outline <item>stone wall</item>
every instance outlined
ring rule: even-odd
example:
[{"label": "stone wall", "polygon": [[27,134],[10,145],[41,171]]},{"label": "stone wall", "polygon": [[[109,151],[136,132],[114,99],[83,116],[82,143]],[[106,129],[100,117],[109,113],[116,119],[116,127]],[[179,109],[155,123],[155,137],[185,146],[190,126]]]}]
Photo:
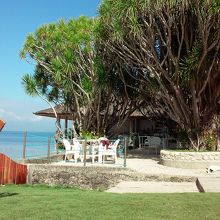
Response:
[{"label": "stone wall", "polygon": [[163,175],[155,176],[157,175],[149,175],[136,172],[126,168],[119,168],[96,166],[85,167],[77,166],[70,166],[46,164],[34,164],[30,165],[29,163],[28,168],[28,183],[33,184],[44,184],[51,185],[74,186],[89,189],[97,189],[104,190],[116,185],[118,183],[122,181],[170,181],[175,182],[190,181],[188,182],[195,181],[195,178],[193,177],[173,176]]},{"label": "stone wall", "polygon": [[204,169],[210,166],[211,165],[216,165],[220,166],[220,152],[183,152],[175,151],[161,150],[160,153],[160,163],[167,166],[182,168],[199,169]]},{"label": "stone wall", "polygon": [[58,162],[63,160],[65,155],[61,153],[59,154],[51,155],[48,159],[48,157],[30,158],[23,160],[24,159],[18,160],[19,163],[28,164],[48,164],[54,162]]}]

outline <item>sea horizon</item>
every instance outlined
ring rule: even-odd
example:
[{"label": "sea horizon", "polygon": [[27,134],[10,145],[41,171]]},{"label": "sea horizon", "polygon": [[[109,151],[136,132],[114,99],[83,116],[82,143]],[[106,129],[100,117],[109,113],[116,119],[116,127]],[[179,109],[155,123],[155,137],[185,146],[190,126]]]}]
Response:
[{"label": "sea horizon", "polygon": [[[48,149],[48,138],[50,137],[51,141],[50,145],[50,149],[51,153],[55,153],[55,142],[54,138],[55,132],[49,131],[26,131],[26,158],[32,158],[43,157],[47,155]],[[4,130],[0,132],[0,153],[2,153],[8,156],[14,160],[18,160],[22,159],[23,155],[24,135],[24,131],[10,131]]]},{"label": "sea horizon", "polygon": [[3,128],[3,129],[0,133],[0,134],[4,132],[26,132],[24,131],[29,132],[36,132],[39,133],[37,132],[42,133],[55,133],[55,131],[42,131],[28,130],[29,129],[23,130],[8,130]]}]

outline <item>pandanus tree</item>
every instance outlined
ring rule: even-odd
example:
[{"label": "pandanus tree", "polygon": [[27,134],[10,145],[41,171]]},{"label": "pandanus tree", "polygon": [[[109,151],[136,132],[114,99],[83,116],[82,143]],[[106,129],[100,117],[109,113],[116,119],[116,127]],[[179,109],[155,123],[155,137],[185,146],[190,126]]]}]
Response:
[{"label": "pandanus tree", "polygon": [[207,145],[207,138],[205,134],[206,130],[211,134],[212,125],[219,120],[220,106],[220,10],[219,0],[169,0],[165,1],[159,0],[104,0],[100,7],[99,27],[101,44],[103,48],[103,57],[111,56],[109,59],[113,58],[115,65],[120,69],[125,69],[121,73],[124,83],[128,86],[133,87],[133,84],[126,80],[128,76],[139,82],[138,87],[133,88],[148,97],[153,97],[154,103],[159,107],[186,132],[190,141],[192,147],[197,150],[204,149]]},{"label": "pandanus tree", "polygon": [[28,94],[30,96],[35,97],[33,96],[38,96],[43,100],[49,104],[52,109],[54,113],[54,115],[56,119],[56,123],[57,131],[62,134],[62,131],[61,126],[59,122],[57,113],[55,109],[51,103],[50,100],[51,100],[47,94],[46,96],[46,92],[43,92],[41,86],[39,86],[39,82],[35,79],[36,78],[30,75],[26,74],[25,74],[22,79],[22,84],[27,95]]},{"label": "pandanus tree", "polygon": [[27,89],[32,82],[24,79],[33,79],[36,85],[39,93],[47,97],[47,99],[57,104],[61,102],[70,108],[75,116],[75,120],[80,130],[81,129],[86,129],[84,125],[85,123],[84,117],[92,107],[95,92],[97,88],[97,76],[94,70],[94,54],[93,35],[92,33],[95,20],[83,16],[78,19],[73,19],[67,22],[61,20],[57,23],[45,25],[37,29],[35,33],[30,34],[27,38],[21,53],[21,57],[25,59],[29,62],[34,62],[36,66],[34,75],[29,77],[26,75],[23,80],[26,84]]},{"label": "pandanus tree", "polygon": [[112,119],[116,113],[117,118],[124,118],[125,113],[134,109],[133,105],[126,105],[127,103],[123,102],[123,96],[116,98],[117,93],[114,93],[114,86],[110,87],[108,82],[112,80],[112,76],[108,75],[103,66],[102,61],[97,53],[95,42],[96,19],[91,19],[84,16],[77,19],[72,19],[67,22],[62,20],[57,23],[45,25],[37,29],[35,33],[30,34],[26,39],[24,46],[21,52],[21,57],[25,59],[29,62],[34,62],[35,67],[35,72],[33,76],[28,75],[24,76],[24,85],[28,88],[33,84],[37,87],[33,90],[48,100],[57,103],[64,103],[74,113],[76,125],[80,131],[86,131],[93,132],[97,134],[104,133],[114,121]]}]

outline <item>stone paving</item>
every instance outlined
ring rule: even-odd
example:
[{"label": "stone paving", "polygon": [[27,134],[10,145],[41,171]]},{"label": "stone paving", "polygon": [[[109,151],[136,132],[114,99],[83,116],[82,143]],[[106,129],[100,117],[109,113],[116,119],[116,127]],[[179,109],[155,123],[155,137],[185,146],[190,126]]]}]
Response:
[{"label": "stone paving", "polygon": [[148,182],[138,181],[140,182],[130,181],[125,181],[121,182],[116,186],[107,190],[106,192],[117,193],[184,193],[195,192],[199,192],[194,182],[158,182],[152,181]]},{"label": "stone paving", "polygon": [[[209,174],[206,171],[206,169],[186,169],[170,167],[159,164],[159,156],[151,155],[146,155],[145,152],[137,150],[131,153],[128,153],[128,157],[126,159],[126,167],[138,173],[140,173],[157,176],[173,176],[174,178],[179,177],[193,177],[197,179],[197,183],[195,182],[155,182],[151,181],[147,182],[139,181],[124,181],[120,183],[114,187],[108,190],[107,192],[127,193],[160,192],[170,193],[175,192],[180,192],[178,193],[187,192],[198,192],[197,186],[201,185],[202,187],[199,188],[200,191],[209,192],[219,192],[220,186],[220,172],[217,172]],[[86,166],[100,166],[119,167],[123,167],[124,163],[124,158],[119,158],[117,165],[113,164],[102,164],[94,163],[96,164],[87,163]],[[83,163],[77,163],[77,164],[69,162],[67,163],[61,162],[60,165],[62,164],[76,166],[83,166]]]},{"label": "stone paving", "polygon": [[[220,192],[220,172],[216,172],[211,174],[207,174],[206,169],[186,169],[170,167],[164,166],[159,163],[159,157],[150,155],[150,156],[143,155],[142,153],[137,154],[129,155],[126,161],[127,167],[132,170],[142,173],[155,175],[162,176],[160,175],[179,176],[186,176],[198,178],[196,182],[133,182],[125,181],[120,183],[116,186],[108,190],[107,192],[122,193],[170,193],[197,192],[201,191],[202,192]],[[198,187],[200,183],[201,187],[199,189]]]},{"label": "stone paving", "polygon": [[220,177],[214,176],[211,176],[207,177],[199,177],[196,182],[198,188],[200,192],[220,192]]}]

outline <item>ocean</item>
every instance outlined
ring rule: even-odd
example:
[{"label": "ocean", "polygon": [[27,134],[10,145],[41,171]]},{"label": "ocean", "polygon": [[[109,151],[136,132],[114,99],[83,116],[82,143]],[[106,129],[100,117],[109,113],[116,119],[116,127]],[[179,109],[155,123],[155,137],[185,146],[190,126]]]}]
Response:
[{"label": "ocean", "polygon": [[[26,158],[35,158],[45,156],[47,156],[48,148],[48,137],[51,137],[51,143],[50,147],[51,153],[55,153],[55,149],[54,132],[28,132],[27,130],[26,147]],[[24,135],[24,131],[5,131],[3,130],[0,134],[0,153],[2,153],[8,156],[14,160],[17,160],[22,159],[23,151]]]}]

